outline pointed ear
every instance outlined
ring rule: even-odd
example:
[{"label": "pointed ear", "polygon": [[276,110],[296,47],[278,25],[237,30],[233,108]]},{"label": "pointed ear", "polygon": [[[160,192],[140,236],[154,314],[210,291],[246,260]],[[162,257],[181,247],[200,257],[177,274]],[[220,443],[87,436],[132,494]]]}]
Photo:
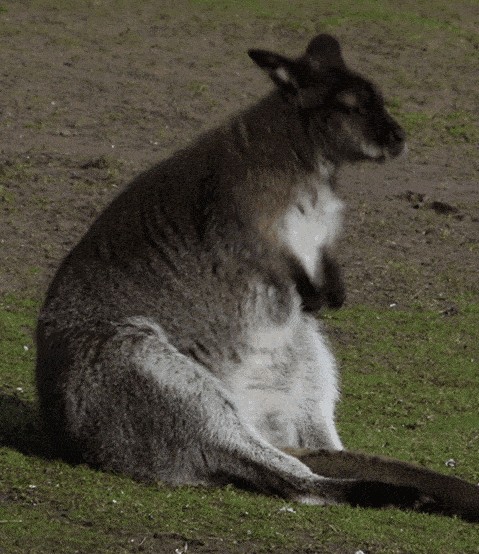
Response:
[{"label": "pointed ear", "polygon": [[311,40],[307,48],[305,56],[311,61],[316,63],[322,68],[334,67],[339,68],[345,68],[345,63],[342,56],[340,44],[333,36],[326,34],[320,34]]},{"label": "pointed ear", "polygon": [[298,90],[299,86],[295,74],[295,70],[296,62],[278,54],[264,50],[252,49],[247,52],[248,54],[253,61],[262,69],[268,73],[270,77],[277,86],[289,92],[294,92]]}]

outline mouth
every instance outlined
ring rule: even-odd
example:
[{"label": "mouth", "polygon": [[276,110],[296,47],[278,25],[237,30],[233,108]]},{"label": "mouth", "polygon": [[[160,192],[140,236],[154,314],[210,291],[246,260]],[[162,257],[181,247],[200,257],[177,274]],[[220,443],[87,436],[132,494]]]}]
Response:
[{"label": "mouth", "polygon": [[389,148],[386,149],[389,156],[389,157],[394,158],[399,158],[406,157],[408,153],[408,148],[407,143],[404,141],[389,147]]},{"label": "mouth", "polygon": [[360,150],[363,155],[367,158],[371,160],[375,160],[380,161],[385,155],[385,149],[382,148],[374,144],[367,143],[363,141],[360,145]]},{"label": "mouth", "polygon": [[361,151],[364,156],[370,160],[382,163],[389,159],[405,157],[408,153],[408,147],[406,142],[401,142],[391,146],[381,147],[371,144],[365,143],[361,144]]}]

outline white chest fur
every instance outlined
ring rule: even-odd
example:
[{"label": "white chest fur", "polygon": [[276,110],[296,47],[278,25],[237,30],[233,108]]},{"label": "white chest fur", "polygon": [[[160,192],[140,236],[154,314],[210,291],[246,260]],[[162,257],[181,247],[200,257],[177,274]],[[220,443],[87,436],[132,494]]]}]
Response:
[{"label": "white chest fur", "polygon": [[341,229],[343,204],[333,192],[326,176],[322,175],[307,192],[300,194],[294,203],[284,215],[279,224],[278,232],[280,240],[286,245],[302,264],[309,277],[316,283],[320,273],[321,253],[324,248],[331,245]]}]

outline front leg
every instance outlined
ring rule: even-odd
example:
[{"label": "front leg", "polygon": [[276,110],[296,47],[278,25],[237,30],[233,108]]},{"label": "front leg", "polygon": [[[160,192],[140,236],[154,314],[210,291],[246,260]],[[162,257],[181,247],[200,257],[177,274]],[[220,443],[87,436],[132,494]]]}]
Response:
[{"label": "front leg", "polygon": [[295,262],[293,268],[293,278],[296,284],[296,287],[302,299],[304,311],[317,311],[324,306],[335,309],[339,308],[343,305],[345,298],[345,287],[342,277],[342,273],[338,263],[328,252],[324,252],[322,256],[317,278],[315,279],[319,284],[314,284],[302,266],[299,262]]},{"label": "front leg", "polygon": [[342,272],[338,263],[329,253],[325,252],[322,259],[322,263],[323,283],[322,287],[327,307],[337,309],[343,305],[346,295]]}]

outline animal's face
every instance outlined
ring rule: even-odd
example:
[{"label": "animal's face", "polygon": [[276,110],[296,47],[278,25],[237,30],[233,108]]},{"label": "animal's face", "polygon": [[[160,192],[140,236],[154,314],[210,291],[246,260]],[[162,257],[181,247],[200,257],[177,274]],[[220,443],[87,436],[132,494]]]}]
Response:
[{"label": "animal's face", "polygon": [[405,134],[401,127],[387,112],[382,95],[371,82],[347,68],[341,54],[339,43],[330,35],[320,35],[311,41],[304,55],[295,61],[282,56],[261,50],[253,50],[248,53],[258,65],[267,71],[288,100],[298,107],[299,115],[306,126],[311,137],[320,150],[336,161],[354,161],[364,159],[381,161],[388,157],[395,157],[406,151]]},{"label": "animal's face", "polygon": [[382,161],[389,157],[393,158],[403,153],[406,149],[405,134],[402,128],[387,112],[382,95],[377,88],[365,79],[346,70],[331,70],[326,73],[320,73],[317,77],[317,82],[299,92],[300,105],[305,114],[309,131],[314,139],[320,142],[327,141],[323,146],[341,161],[354,161],[364,159]]}]

